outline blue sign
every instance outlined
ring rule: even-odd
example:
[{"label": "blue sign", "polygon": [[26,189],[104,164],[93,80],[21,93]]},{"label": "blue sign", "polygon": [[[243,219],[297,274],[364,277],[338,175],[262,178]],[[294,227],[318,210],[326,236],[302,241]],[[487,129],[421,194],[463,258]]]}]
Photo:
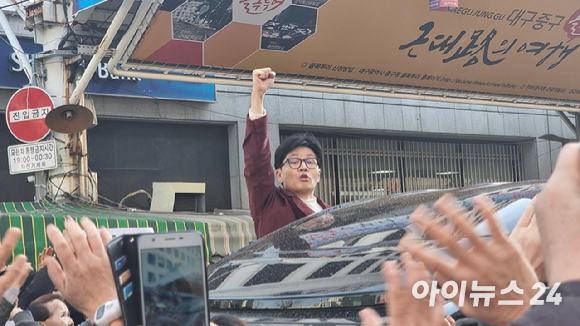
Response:
[{"label": "blue sign", "polygon": [[[183,100],[212,102],[216,102],[216,93],[214,84],[199,84],[182,82],[124,77],[116,76],[109,73],[106,63],[100,63],[91,81],[85,90],[86,94],[145,98],[156,99]],[[5,88],[18,89],[29,84],[28,80],[22,69],[14,52],[10,45],[4,42],[0,42],[0,56],[4,55],[7,60],[0,60],[0,88]],[[24,39],[19,39],[20,43],[23,49],[26,53],[36,53],[42,51],[42,46],[34,44],[32,40]]]},{"label": "blue sign", "polygon": [[73,0],[72,3],[72,14],[74,15],[78,12],[85,9],[98,5],[107,1],[108,0]]}]

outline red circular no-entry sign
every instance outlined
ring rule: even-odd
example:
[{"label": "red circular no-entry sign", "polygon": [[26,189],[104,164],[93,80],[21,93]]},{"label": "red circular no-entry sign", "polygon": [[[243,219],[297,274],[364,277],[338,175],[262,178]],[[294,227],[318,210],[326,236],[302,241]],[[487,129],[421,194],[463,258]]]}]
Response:
[{"label": "red circular no-entry sign", "polygon": [[6,120],[8,127],[13,135],[20,141],[29,143],[38,141],[44,138],[50,131],[45,122],[45,117],[50,111],[54,109],[54,104],[49,94],[41,88],[31,86],[20,89],[11,97],[8,103],[6,113]]}]

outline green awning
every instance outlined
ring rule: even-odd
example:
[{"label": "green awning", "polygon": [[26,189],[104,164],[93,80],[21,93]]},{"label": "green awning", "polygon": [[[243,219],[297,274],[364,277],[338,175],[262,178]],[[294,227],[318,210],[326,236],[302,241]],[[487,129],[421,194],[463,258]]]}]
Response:
[{"label": "green awning", "polygon": [[[65,217],[69,215],[79,222],[82,217],[89,217],[98,227],[115,228],[138,227],[151,227],[156,232],[196,230],[202,233],[206,242],[206,255],[210,260],[213,254],[225,255],[238,249],[255,239],[253,232],[253,225],[249,217],[237,218],[235,222],[230,221],[226,224],[217,217],[199,216],[173,213],[129,212],[104,206],[82,203],[56,203],[45,199],[39,202],[3,202],[0,206],[0,233],[2,237],[8,228],[15,227],[22,229],[21,240],[13,251],[13,255],[25,254],[36,270],[38,266],[38,255],[49,243],[46,234],[46,225],[53,224],[62,230],[64,226]],[[212,230],[220,240],[217,244],[212,237]],[[238,231],[232,233],[228,231],[224,237],[222,229]],[[212,245],[217,247],[217,251],[212,250]]]}]

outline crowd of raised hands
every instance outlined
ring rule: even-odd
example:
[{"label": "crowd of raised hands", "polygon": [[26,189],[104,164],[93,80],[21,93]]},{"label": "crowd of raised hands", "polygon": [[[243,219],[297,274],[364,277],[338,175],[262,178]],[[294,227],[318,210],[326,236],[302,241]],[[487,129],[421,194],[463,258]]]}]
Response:
[{"label": "crowd of raised hands", "polygon": [[[580,323],[580,317],[574,315],[580,294],[574,292],[574,282],[580,278],[580,242],[580,219],[576,218],[576,212],[580,212],[580,144],[574,143],[563,147],[553,173],[540,194],[529,205],[511,235],[507,235],[496,218],[492,203],[482,196],[474,199],[474,208],[488,224],[489,236],[479,236],[469,215],[453,197],[446,195],[439,199],[430,210],[420,206],[409,218],[424,231],[424,235],[450,254],[444,255],[426,246],[424,241],[410,235],[400,241],[401,267],[395,262],[384,263],[382,271],[386,286],[386,304],[389,326],[454,325],[454,320],[444,315],[442,295],[417,297],[417,284],[427,284],[424,290],[443,289],[445,283],[467,284],[464,294],[459,291],[449,299],[457,305],[465,316],[493,325],[547,325],[575,325]],[[105,244],[112,238],[106,229],[99,229],[87,218],[82,219],[80,224],[68,217],[65,223],[65,235],[53,225],[47,226],[47,234],[59,259],[54,258],[52,249],[45,249],[38,263],[45,265],[51,280],[67,302],[92,322],[95,311],[101,304],[118,298]],[[11,265],[0,278],[0,292],[5,294],[21,287],[32,269],[24,255],[14,257]],[[20,230],[11,227],[6,233],[0,247],[0,263],[7,262],[20,238]],[[385,325],[385,320],[370,308],[359,313],[363,326]],[[538,282],[544,282],[550,287],[572,285],[572,289],[563,294],[538,287]],[[487,287],[492,294],[485,299],[479,295],[481,287]],[[542,305],[535,305],[538,299],[545,299],[547,294],[553,298]],[[111,322],[113,326],[122,325],[121,319]],[[520,304],[505,305],[500,302],[516,302]],[[438,287],[431,287],[433,281],[437,281]],[[447,220],[445,224],[440,223],[442,216]],[[21,312],[16,308],[13,315]]]},{"label": "crowd of raised hands", "polygon": [[[68,309],[65,305],[65,301],[88,319],[88,323],[94,322],[93,318],[98,307],[106,302],[117,299],[117,295],[111,269],[106,250],[106,243],[112,238],[106,229],[97,229],[93,222],[86,218],[82,219],[80,225],[68,216],[65,222],[65,235],[53,225],[47,226],[47,235],[55,248],[47,247],[39,256],[39,270],[46,268],[51,281],[55,286],[49,285],[40,299],[44,297],[47,301],[41,303],[51,311],[46,312],[33,310],[34,302],[28,306],[32,313],[22,310],[14,296],[11,300],[6,294],[12,291],[17,294],[29,275],[32,269],[25,256],[21,255],[16,256],[11,264],[0,278],[0,292],[4,294],[0,308],[0,315],[6,315],[5,306],[11,307],[12,311],[7,319],[14,320],[17,325],[30,326],[39,324],[38,316],[42,316],[41,325],[57,311],[63,314],[57,322],[48,324],[69,326],[73,325]],[[20,238],[20,229],[12,228],[6,232],[0,247],[0,263],[4,264],[12,254],[14,248]],[[54,250],[58,255],[58,261],[53,255]],[[112,322],[122,325],[122,320]],[[54,287],[58,292],[53,294]],[[40,276],[41,281],[47,281]]]},{"label": "crowd of raised hands", "polygon": [[[490,325],[580,325],[580,265],[580,221],[576,216],[580,210],[580,144],[574,143],[563,147],[553,173],[540,194],[534,198],[509,237],[495,216],[494,207],[484,196],[474,199],[474,209],[487,221],[491,238],[478,235],[468,214],[453,197],[446,195],[439,199],[430,210],[420,206],[410,217],[424,232],[426,237],[448,251],[452,255],[442,255],[437,251],[429,249],[422,240],[407,235],[400,243],[402,272],[393,261],[383,265],[383,273],[386,284],[386,307],[389,317],[389,326],[445,325],[454,323],[443,314],[443,300],[439,293],[433,301],[429,296],[419,300],[413,293],[413,286],[422,280],[431,285],[433,280],[437,281],[439,292],[448,281],[458,285],[465,281],[466,291],[462,296],[459,290],[450,300],[460,307],[464,315]],[[359,313],[364,326],[376,326],[384,324],[382,319],[371,309],[365,309]],[[492,292],[486,305],[481,295],[483,287]],[[449,223],[445,226],[439,223],[442,214]],[[471,286],[477,280],[477,287]],[[447,293],[456,293],[447,289]]]}]

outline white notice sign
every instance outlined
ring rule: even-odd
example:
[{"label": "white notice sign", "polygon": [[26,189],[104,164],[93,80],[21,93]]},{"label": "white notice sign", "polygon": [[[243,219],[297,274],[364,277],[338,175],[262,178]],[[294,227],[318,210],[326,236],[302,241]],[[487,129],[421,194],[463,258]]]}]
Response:
[{"label": "white notice sign", "polygon": [[54,169],[57,167],[57,161],[56,140],[50,140],[36,143],[8,146],[9,171],[11,175],[39,171]]}]

